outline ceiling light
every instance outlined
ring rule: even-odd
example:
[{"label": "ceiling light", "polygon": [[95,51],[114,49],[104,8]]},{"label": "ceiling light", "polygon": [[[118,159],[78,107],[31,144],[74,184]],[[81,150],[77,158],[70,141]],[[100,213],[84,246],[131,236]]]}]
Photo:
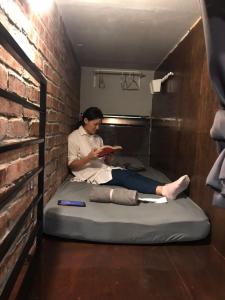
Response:
[{"label": "ceiling light", "polygon": [[47,13],[51,8],[53,4],[53,0],[27,0],[32,9],[35,13],[41,13],[39,14]]}]

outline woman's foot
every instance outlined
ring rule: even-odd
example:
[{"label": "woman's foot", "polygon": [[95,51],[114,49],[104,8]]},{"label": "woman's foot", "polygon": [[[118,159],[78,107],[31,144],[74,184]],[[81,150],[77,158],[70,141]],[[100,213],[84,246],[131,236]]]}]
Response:
[{"label": "woman's foot", "polygon": [[169,200],[175,200],[177,196],[187,188],[190,182],[190,179],[188,175],[184,175],[177,180],[166,185],[162,186],[162,196],[164,196]]}]

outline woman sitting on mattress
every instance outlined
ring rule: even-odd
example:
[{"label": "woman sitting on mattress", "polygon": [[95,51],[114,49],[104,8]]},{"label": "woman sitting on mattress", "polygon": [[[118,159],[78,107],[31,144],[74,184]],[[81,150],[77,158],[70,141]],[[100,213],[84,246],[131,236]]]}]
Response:
[{"label": "woman sitting on mattress", "polygon": [[79,128],[73,131],[68,138],[68,164],[72,172],[75,176],[75,181],[86,181],[93,184],[103,184],[120,186],[143,193],[160,195],[165,197],[170,200],[176,199],[177,195],[185,190],[189,184],[190,180],[187,174],[173,182],[168,184],[163,184],[152,179],[150,179],[135,172],[118,167],[110,166],[109,164],[109,158],[105,157],[98,158],[99,148],[103,146],[103,141],[101,137],[96,134],[103,118],[101,110],[96,107],[89,107],[83,114],[81,123]]}]

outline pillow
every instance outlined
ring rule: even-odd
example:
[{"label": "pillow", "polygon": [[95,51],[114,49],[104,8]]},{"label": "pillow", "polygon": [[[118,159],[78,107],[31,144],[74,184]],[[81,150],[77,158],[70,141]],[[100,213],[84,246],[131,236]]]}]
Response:
[{"label": "pillow", "polygon": [[134,157],[128,156],[115,156],[111,164],[114,166],[122,167],[127,169],[130,170],[137,171],[141,171],[145,170],[145,167],[143,163],[138,159]]}]

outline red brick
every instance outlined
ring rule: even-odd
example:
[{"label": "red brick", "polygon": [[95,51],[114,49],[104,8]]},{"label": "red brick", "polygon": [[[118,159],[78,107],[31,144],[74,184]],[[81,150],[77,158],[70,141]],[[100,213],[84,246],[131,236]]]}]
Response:
[{"label": "red brick", "polygon": [[39,112],[34,110],[30,109],[24,107],[23,110],[23,116],[26,118],[32,118],[30,119],[35,118],[39,118]]},{"label": "red brick", "polygon": [[23,68],[3,47],[0,47],[0,60],[1,60],[8,66],[12,69],[19,73],[20,74],[22,74],[23,70]]},{"label": "red brick", "polygon": [[64,112],[65,105],[63,103],[59,102],[58,103],[58,110],[62,112]]},{"label": "red brick", "polygon": [[13,150],[5,152],[6,153],[1,153],[0,158],[0,164],[7,163],[15,160],[19,158],[20,157],[21,149],[16,149],[18,150]]},{"label": "red brick", "polygon": [[49,177],[45,179],[45,190],[47,190],[52,186],[50,177]]},{"label": "red brick", "polygon": [[22,175],[21,169],[20,160],[18,160],[16,161],[11,164],[7,166],[6,170],[6,174],[4,182],[2,182],[2,184],[6,185],[11,183]]},{"label": "red brick", "polygon": [[56,98],[53,98],[52,108],[57,111],[59,111],[59,107],[60,103]]},{"label": "red brick", "polygon": [[8,165],[9,164],[4,164],[0,165],[0,186],[2,186],[6,179],[6,173]]},{"label": "red brick", "polygon": [[39,102],[40,104],[40,94],[39,89],[34,87],[35,86],[31,86],[27,85],[26,88],[26,98],[30,100],[30,101],[38,104]]},{"label": "red brick", "polygon": [[[10,189],[12,186],[13,185],[8,185],[6,186],[5,186],[1,188],[0,189],[0,198],[4,196]],[[0,185],[1,187],[1,183],[0,181]]]},{"label": "red brick", "polygon": [[51,137],[46,137],[46,142],[45,143],[46,149],[51,149],[54,145],[54,137],[49,136]]},{"label": "red brick", "polygon": [[56,137],[54,145],[57,146],[55,145],[66,144],[67,146],[67,136],[61,135],[60,135]]},{"label": "red brick", "polygon": [[26,209],[32,201],[32,197],[29,197],[26,195],[16,201],[9,206],[8,209],[9,222],[9,226],[12,227],[15,222],[16,222],[17,218],[21,216],[22,214]]},{"label": "red brick", "polygon": [[53,127],[52,126],[54,125],[47,123],[46,126],[45,130],[46,134],[46,136],[52,135],[53,131]]},{"label": "red brick", "polygon": [[48,80],[47,89],[47,93],[51,94],[53,96],[58,97],[59,95],[59,89],[56,85],[49,81]]},{"label": "red brick", "polygon": [[16,117],[21,117],[22,115],[22,106],[12,101],[10,101],[4,98],[0,97],[0,104],[1,102],[0,109],[0,114],[5,116]]},{"label": "red brick", "polygon": [[6,235],[8,228],[8,220],[7,213],[5,212],[1,213],[0,214],[0,240],[2,240],[2,238]]},{"label": "red brick", "polygon": [[45,151],[45,164],[46,164],[52,160],[52,152],[51,151],[47,151],[46,153]]},{"label": "red brick", "polygon": [[[25,244],[26,239],[21,238],[20,240],[20,244],[16,243],[16,247],[12,249],[7,253],[5,258],[4,260],[4,264],[8,271],[9,272],[11,272],[18,258],[19,254],[21,251],[21,244]],[[18,242],[18,237],[16,241]]]},{"label": "red brick", "polygon": [[61,80],[61,79],[59,75],[55,72],[53,74],[53,80],[59,87]]},{"label": "red brick", "polygon": [[33,96],[33,91],[34,87],[30,85],[26,85],[26,98],[31,101],[32,101],[34,97]]},{"label": "red brick", "polygon": [[27,72],[25,68],[23,71],[22,77],[28,82],[34,86],[38,87],[39,86],[39,82],[35,80],[35,79],[28,71]]},{"label": "red brick", "polygon": [[24,122],[23,119],[10,119],[8,123],[8,129],[7,136],[11,138],[20,137],[27,137],[28,135],[28,126],[27,122]]},{"label": "red brick", "polygon": [[20,154],[21,159],[23,157],[25,157],[38,152],[38,145],[34,145],[32,146],[23,148],[23,150]]},{"label": "red brick", "polygon": [[35,168],[37,168],[38,164],[38,155],[34,155],[36,154],[32,155],[23,159],[23,162],[25,173],[30,171]]},{"label": "red brick", "polygon": [[35,63],[40,70],[43,71],[43,58],[41,54],[37,53],[35,57]]},{"label": "red brick", "polygon": [[46,165],[45,169],[45,173],[47,177],[48,176],[55,171],[56,167],[55,161],[51,161],[50,163]]},{"label": "red brick", "polygon": [[5,118],[0,118],[0,141],[4,139],[6,137],[8,126],[8,120]]},{"label": "red brick", "polygon": [[44,204],[46,204],[50,199],[54,193],[56,189],[53,188],[55,187],[50,187],[46,192],[44,195]]},{"label": "red brick", "polygon": [[7,89],[7,84],[8,76],[6,68],[4,66],[0,65],[0,88],[5,89]]},{"label": "red brick", "polygon": [[33,154],[37,154],[38,152],[38,145],[32,145],[34,146],[25,147],[22,149],[15,150],[4,152],[6,153],[1,153],[0,158],[0,164],[10,163],[20,158],[20,157],[23,158],[27,156],[29,156]]},{"label": "red brick", "polygon": [[58,147],[56,147],[52,149],[51,150],[52,159],[60,157],[59,156],[60,152],[60,148]]},{"label": "red brick", "polygon": [[50,111],[48,111],[47,114],[47,121],[52,122],[56,122],[58,120],[58,116],[56,112]]},{"label": "red brick", "polygon": [[10,164],[8,164],[6,170],[5,169],[6,174],[3,178],[2,184],[0,185],[6,184],[4,185],[9,184],[11,183],[28,172],[34,169],[38,166],[38,156],[36,155],[31,155],[31,156],[15,161]]},{"label": "red brick", "polygon": [[53,98],[49,95],[47,95],[46,101],[46,105],[47,109],[52,108],[53,108]]},{"label": "red brick", "polygon": [[7,277],[7,271],[8,271],[5,266],[6,265],[1,265],[0,268],[0,293],[5,284]]},{"label": "red brick", "polygon": [[43,24],[42,26],[42,22],[38,19],[36,21],[36,28],[40,36],[43,36],[45,30]]},{"label": "red brick", "polygon": [[39,103],[40,103],[40,90],[36,88],[35,87],[33,92],[34,94],[34,102]]},{"label": "red brick", "polygon": [[59,133],[60,124],[52,124],[52,133],[56,135],[56,134],[60,134]]},{"label": "red brick", "polygon": [[30,34],[28,36],[31,41],[34,45],[37,45],[38,44],[38,40],[39,38],[37,32],[33,29],[31,29],[28,34]]},{"label": "red brick", "polygon": [[22,97],[25,97],[26,95],[26,91],[25,84],[18,78],[11,74],[9,74],[9,89],[10,91],[15,93]]},{"label": "red brick", "polygon": [[60,133],[64,133],[68,132],[66,125],[62,123],[60,123],[59,127],[59,131]]},{"label": "red brick", "polygon": [[51,67],[49,66],[50,65],[45,63],[44,66],[44,73],[46,76],[47,77],[51,80],[53,81],[53,71]]},{"label": "red brick", "polygon": [[35,121],[30,122],[29,127],[29,136],[35,137],[39,136],[39,121],[33,120]]}]

